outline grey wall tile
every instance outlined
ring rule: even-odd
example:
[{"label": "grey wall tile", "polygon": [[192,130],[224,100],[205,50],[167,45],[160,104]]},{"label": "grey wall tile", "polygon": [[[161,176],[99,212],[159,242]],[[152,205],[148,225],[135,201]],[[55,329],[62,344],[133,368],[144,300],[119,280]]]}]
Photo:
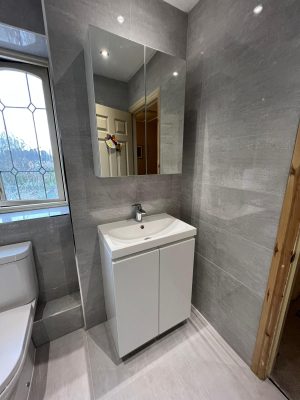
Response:
[{"label": "grey wall tile", "polygon": [[128,83],[117,80],[108,78],[104,76],[94,74],[94,80],[95,102],[106,106],[119,109],[119,110],[128,111],[129,105],[129,94]]},{"label": "grey wall tile", "polygon": [[63,297],[49,301],[45,303],[40,303],[37,308],[35,316],[35,321],[39,321],[39,320],[48,318],[55,315],[59,313],[65,312],[72,308],[81,307],[81,300],[79,291],[78,291],[71,294],[63,296]]},{"label": "grey wall tile", "polygon": [[273,251],[258,245],[238,235],[227,232],[227,231],[201,221],[199,221],[195,224],[198,226],[198,240],[196,246],[196,250],[207,259],[211,261],[237,280],[241,282],[247,287],[255,293],[259,297],[263,299],[266,287],[269,269],[271,262]]},{"label": "grey wall tile", "polygon": [[256,338],[256,333],[260,316],[260,312],[261,298],[257,296],[240,282],[233,278],[217,266],[201,256],[196,252],[195,257],[193,294],[192,302],[199,310],[243,359],[250,365],[252,353]]},{"label": "grey wall tile", "polygon": [[[262,301],[270,264],[299,118],[300,84],[300,65],[298,17],[300,10],[299,2],[292,0],[283,3],[279,0],[263,2],[263,12],[257,16],[253,15],[254,2],[244,1],[201,0],[189,15],[187,49],[187,70],[186,101],[181,209],[182,218],[194,224],[199,230],[196,247],[199,252],[195,266],[193,301],[228,341],[249,364],[251,359]],[[216,296],[222,285],[229,288],[229,294],[225,291],[222,301]]]},{"label": "grey wall tile", "polygon": [[[194,202],[193,214],[193,218],[197,218],[216,226],[227,230],[230,232],[240,235],[247,239],[272,250],[274,245],[282,202],[282,197],[271,193],[260,192],[206,184],[202,182],[199,191],[199,195],[198,202]],[[195,186],[199,184],[196,180]]]},{"label": "grey wall tile", "polygon": [[74,245],[70,215],[61,216],[21,221],[5,224],[0,224],[0,245],[4,245],[26,241],[31,241],[33,245],[33,249],[39,285],[39,300],[43,302],[47,301],[60,297],[78,290],[78,279],[75,261]]},{"label": "grey wall tile", "polygon": [[0,1],[0,21],[6,24],[38,33],[43,34],[45,33],[44,27],[41,0],[28,0],[24,1],[16,0],[11,0],[9,1]]},{"label": "grey wall tile", "polygon": [[[69,0],[62,2],[58,0],[48,0],[44,2],[47,31],[49,37],[50,55],[53,71],[54,88],[59,128],[61,133],[74,232],[79,275],[83,301],[83,307],[87,327],[94,325],[105,319],[102,279],[96,225],[133,216],[131,204],[137,201],[143,201],[148,212],[167,211],[178,215],[180,208],[180,177],[161,176],[98,179],[94,176],[93,165],[83,47],[85,43],[89,24],[93,25],[139,42],[181,57],[185,54],[187,15],[159,0],[151,2],[138,0],[126,2],[118,0],[85,1]],[[125,17],[124,25],[119,25],[115,20],[120,13]]]},{"label": "grey wall tile", "polygon": [[56,339],[69,333],[79,329],[83,326],[82,308],[80,304],[79,306],[71,308],[50,316],[41,320],[35,321],[33,325],[32,338],[36,348],[48,342]]},{"label": "grey wall tile", "polygon": [[187,21],[186,14],[160,0],[154,0],[150,1],[146,0],[131,0],[131,18],[130,37],[138,41],[143,44],[165,52],[185,58],[186,52],[186,35]]}]

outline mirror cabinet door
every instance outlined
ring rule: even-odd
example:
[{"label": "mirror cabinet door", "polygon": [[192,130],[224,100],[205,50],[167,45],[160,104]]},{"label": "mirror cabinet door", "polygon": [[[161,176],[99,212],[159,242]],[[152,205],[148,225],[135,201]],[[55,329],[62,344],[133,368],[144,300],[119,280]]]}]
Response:
[{"label": "mirror cabinet door", "polygon": [[116,177],[132,175],[181,173],[185,84],[186,65],[185,61],[155,50],[95,27],[90,26],[85,57],[86,61],[87,80],[93,147],[95,174],[100,177]]},{"label": "mirror cabinet door", "polygon": [[186,61],[167,54],[147,48],[145,60],[146,62],[146,127],[148,163],[147,173],[152,174],[172,174],[181,173],[182,167],[183,133],[186,71]]},{"label": "mirror cabinet door", "polygon": [[136,174],[136,148],[135,127],[133,121],[132,109],[139,104],[139,113],[143,115],[145,106],[144,73],[144,46],[97,28],[90,27],[89,35],[94,91],[94,107],[97,141],[93,143],[96,148],[94,152],[94,159],[96,152],[96,162],[100,164],[95,166],[95,171],[98,176],[105,177],[116,177],[132,175]]}]

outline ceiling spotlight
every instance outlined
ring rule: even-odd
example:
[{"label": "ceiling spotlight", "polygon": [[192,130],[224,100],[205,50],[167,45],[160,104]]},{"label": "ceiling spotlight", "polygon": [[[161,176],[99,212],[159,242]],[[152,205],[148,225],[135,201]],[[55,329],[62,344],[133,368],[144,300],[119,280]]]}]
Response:
[{"label": "ceiling spotlight", "polygon": [[263,11],[263,7],[260,3],[260,5],[258,5],[253,9],[253,13],[256,15],[258,15]]},{"label": "ceiling spotlight", "polygon": [[174,71],[173,74],[174,77],[178,76],[178,72],[176,71]]},{"label": "ceiling spotlight", "polygon": [[108,50],[104,49],[100,51],[100,53],[102,56],[102,57],[106,58],[110,55],[109,54]]},{"label": "ceiling spotlight", "polygon": [[119,24],[123,24],[125,20],[125,18],[121,15],[120,14],[117,18],[117,20]]}]

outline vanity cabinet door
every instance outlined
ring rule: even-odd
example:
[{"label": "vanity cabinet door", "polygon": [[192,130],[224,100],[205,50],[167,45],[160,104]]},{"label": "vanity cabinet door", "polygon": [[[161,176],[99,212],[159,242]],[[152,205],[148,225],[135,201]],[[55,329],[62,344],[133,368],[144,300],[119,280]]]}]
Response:
[{"label": "vanity cabinet door", "polygon": [[134,256],[123,259],[112,263],[114,272],[115,294],[115,301],[119,357],[122,357],[145,343],[158,335],[158,320],[159,264],[159,250],[154,250]]},{"label": "vanity cabinet door", "polygon": [[160,294],[159,317],[159,333],[162,333],[186,319],[190,316],[193,269],[195,239],[191,239],[183,242],[177,243],[160,249]]}]

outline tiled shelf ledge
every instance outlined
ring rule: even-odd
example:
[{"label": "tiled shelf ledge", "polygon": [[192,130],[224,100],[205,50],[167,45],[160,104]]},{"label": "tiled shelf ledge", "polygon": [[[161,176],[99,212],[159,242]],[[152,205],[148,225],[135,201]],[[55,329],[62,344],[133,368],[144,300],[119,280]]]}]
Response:
[{"label": "tiled shelf ledge", "polygon": [[35,219],[54,217],[62,215],[66,215],[70,213],[68,206],[60,206],[56,207],[43,208],[32,210],[27,210],[8,212],[0,213],[0,224],[10,223]]},{"label": "tiled shelf ledge", "polygon": [[48,302],[38,305],[33,326],[32,338],[36,347],[58,338],[78,329],[83,326],[83,320],[81,300],[79,291]]}]

